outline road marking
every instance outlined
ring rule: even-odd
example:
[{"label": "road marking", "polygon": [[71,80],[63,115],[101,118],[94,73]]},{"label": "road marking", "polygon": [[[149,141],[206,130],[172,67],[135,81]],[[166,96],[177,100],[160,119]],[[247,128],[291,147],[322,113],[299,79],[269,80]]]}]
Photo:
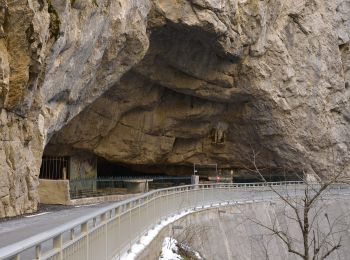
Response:
[{"label": "road marking", "polygon": [[52,212],[43,212],[41,213],[40,213],[32,215],[25,216],[23,217],[30,218],[38,216],[43,215],[50,213]]},{"label": "road marking", "polygon": [[94,203],[96,204],[91,204],[79,205],[75,206],[75,208],[84,207],[95,206],[93,205],[98,205],[101,203]]}]

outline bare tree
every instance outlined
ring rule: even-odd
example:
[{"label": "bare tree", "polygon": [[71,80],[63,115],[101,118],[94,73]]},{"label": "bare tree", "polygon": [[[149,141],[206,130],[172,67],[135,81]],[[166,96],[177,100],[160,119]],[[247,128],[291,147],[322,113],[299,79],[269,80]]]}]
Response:
[{"label": "bare tree", "polygon": [[265,178],[258,167],[256,161],[258,153],[253,150],[253,154],[251,160],[253,168],[248,170],[255,172],[270,190],[275,194],[285,207],[283,214],[290,222],[294,223],[298,234],[293,236],[290,231],[288,225],[279,225],[277,217],[269,224],[263,223],[260,220],[248,218],[253,222],[269,232],[272,235],[276,237],[285,245],[289,252],[305,260],[320,260],[325,259],[336,252],[342,245],[342,236],[348,229],[347,219],[350,214],[342,214],[334,218],[330,218],[329,214],[324,206],[324,202],[335,188],[339,188],[349,183],[348,178],[343,171],[331,174],[328,179],[310,182],[305,178],[305,174],[299,177],[303,182],[297,191],[292,194],[286,189],[271,185]]}]

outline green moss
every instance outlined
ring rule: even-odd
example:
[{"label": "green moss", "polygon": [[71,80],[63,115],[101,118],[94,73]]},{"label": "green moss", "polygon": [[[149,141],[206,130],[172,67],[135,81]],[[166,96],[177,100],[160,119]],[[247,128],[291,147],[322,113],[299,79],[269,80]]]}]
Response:
[{"label": "green moss", "polygon": [[60,34],[60,23],[61,23],[57,12],[54,8],[51,2],[51,0],[47,0],[48,2],[48,11],[50,15],[50,23],[49,28],[51,37],[54,37],[56,41],[57,40]]}]

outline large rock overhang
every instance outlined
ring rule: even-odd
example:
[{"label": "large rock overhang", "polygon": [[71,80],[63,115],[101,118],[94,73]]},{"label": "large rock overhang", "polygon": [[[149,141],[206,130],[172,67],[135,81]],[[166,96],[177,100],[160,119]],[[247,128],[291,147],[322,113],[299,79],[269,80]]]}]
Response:
[{"label": "large rock overhang", "polygon": [[[318,111],[307,100],[320,98],[324,94],[322,90],[316,95],[304,89],[305,95],[297,94],[302,88],[297,73],[305,73],[294,67],[301,61],[294,61],[290,54],[294,52],[298,55],[300,51],[297,46],[291,45],[291,33],[303,43],[309,38],[298,26],[292,18],[284,22],[284,27],[272,33],[281,36],[272,43],[253,36],[246,41],[227,31],[224,33],[213,30],[207,15],[206,23],[199,23],[191,18],[181,19],[175,15],[166,18],[167,11],[156,5],[149,15],[148,31],[150,46],[144,58],[121,78],[119,82],[70,122],[51,139],[50,144],[85,150],[112,161],[151,171],[157,168],[173,173],[180,167],[187,167],[189,173],[193,163],[217,163],[219,167],[246,172],[254,167],[253,163],[268,174],[274,173],[279,174],[294,172],[299,173],[307,171],[323,175],[333,163],[329,159],[331,151],[323,148],[332,146],[332,133],[323,126],[328,115],[316,116],[323,109],[315,104]],[[251,21],[262,34],[264,25]],[[231,48],[227,49],[223,42],[231,40]],[[318,82],[319,78],[310,75],[310,80]]]}]

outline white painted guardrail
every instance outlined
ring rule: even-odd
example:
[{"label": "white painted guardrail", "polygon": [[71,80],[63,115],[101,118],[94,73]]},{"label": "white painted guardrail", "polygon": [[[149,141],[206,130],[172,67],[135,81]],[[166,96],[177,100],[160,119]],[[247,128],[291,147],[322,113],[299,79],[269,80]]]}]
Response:
[{"label": "white painted guardrail", "polygon": [[[229,183],[225,184],[206,184],[182,186],[151,191],[140,196],[110,205],[89,215],[83,216],[70,222],[0,249],[0,259],[19,259],[31,249],[34,255],[30,259],[100,260],[118,259],[131,248],[133,244],[138,242],[141,237],[163,220],[180,212],[210,205],[217,204],[231,203],[237,200],[268,200],[276,197],[266,183],[248,183],[240,184]],[[299,191],[303,190],[304,186],[302,182],[270,182],[269,184],[286,192],[297,195]],[[22,259],[29,259],[27,255]]]}]

